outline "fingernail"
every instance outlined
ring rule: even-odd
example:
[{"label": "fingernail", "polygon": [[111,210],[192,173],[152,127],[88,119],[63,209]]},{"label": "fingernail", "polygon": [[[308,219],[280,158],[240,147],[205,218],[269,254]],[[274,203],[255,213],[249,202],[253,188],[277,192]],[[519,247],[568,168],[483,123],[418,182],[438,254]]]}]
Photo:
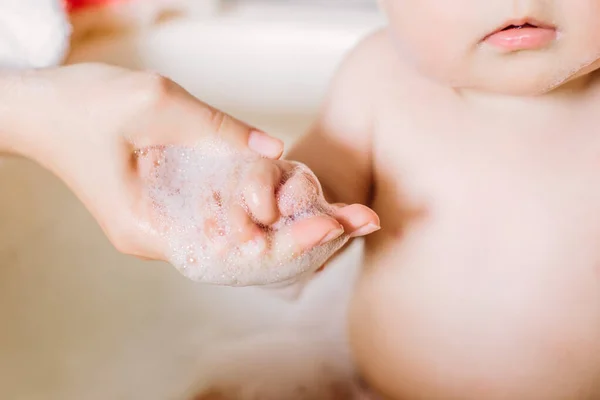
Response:
[{"label": "fingernail", "polygon": [[354,237],[365,236],[375,232],[381,229],[381,227],[377,225],[372,223],[368,223],[368,224],[358,229],[349,236]]},{"label": "fingernail", "polygon": [[250,149],[266,157],[273,158],[278,158],[283,151],[283,142],[279,139],[273,137],[261,131],[256,130],[252,130],[249,135],[248,141],[248,145]]},{"label": "fingernail", "polygon": [[344,232],[343,226],[335,229],[328,232],[329,233],[322,238],[318,245],[322,245],[327,243],[341,236]]}]

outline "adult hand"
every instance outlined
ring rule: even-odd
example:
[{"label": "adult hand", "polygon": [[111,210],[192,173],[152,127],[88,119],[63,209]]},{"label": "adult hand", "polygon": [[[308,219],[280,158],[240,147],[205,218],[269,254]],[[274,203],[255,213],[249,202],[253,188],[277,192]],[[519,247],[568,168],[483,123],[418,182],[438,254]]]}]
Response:
[{"label": "adult hand", "polygon": [[283,151],[283,142],[231,117],[200,101],[171,80],[153,73],[136,71],[100,64],[80,64],[71,66],[6,75],[0,78],[0,138],[0,149],[31,158],[54,173],[69,186],[96,219],[114,246],[121,252],[142,258],[164,260],[168,250],[151,220],[151,208],[143,193],[143,180],[137,167],[135,150],[145,147],[171,145],[192,146],[200,139],[210,136],[218,136],[235,147],[257,152],[267,158],[278,159]]}]

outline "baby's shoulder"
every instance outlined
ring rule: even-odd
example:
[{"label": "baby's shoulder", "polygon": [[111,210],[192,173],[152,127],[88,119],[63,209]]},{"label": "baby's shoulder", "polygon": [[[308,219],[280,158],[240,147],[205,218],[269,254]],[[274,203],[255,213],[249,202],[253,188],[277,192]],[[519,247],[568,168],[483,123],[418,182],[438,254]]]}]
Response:
[{"label": "baby's shoulder", "polygon": [[400,52],[385,27],[370,34],[361,40],[347,55],[341,64],[334,79],[332,94],[338,99],[344,99],[353,98],[361,102],[360,106],[370,106],[376,109],[381,107],[385,108],[390,101],[397,101],[401,99],[408,98],[417,91],[423,91],[429,84],[403,58]]},{"label": "baby's shoulder", "polygon": [[[438,90],[435,85],[419,75],[415,68],[403,60],[401,53],[385,28],[369,35],[359,42],[346,56],[339,67],[333,80],[319,120],[321,126],[327,126],[329,131],[339,131],[346,140],[356,141],[369,138],[369,142],[388,122],[397,125],[399,120],[410,121],[417,114],[421,115],[423,107],[429,108],[430,100]],[[396,133],[393,140],[399,140]]]},{"label": "baby's shoulder", "polygon": [[338,69],[334,82],[338,82],[343,85],[362,92],[367,93],[373,92],[381,87],[398,73],[398,68],[402,67],[399,56],[395,50],[386,29],[380,29],[370,34],[364,38],[348,53]]},{"label": "baby's shoulder", "polygon": [[379,103],[379,94],[387,79],[382,75],[382,71],[388,68],[387,63],[393,56],[387,44],[386,32],[382,30],[373,33],[364,38],[352,49],[348,52],[338,67],[329,86],[328,94],[322,107],[318,125],[324,130],[331,132],[343,132],[344,139],[365,140],[371,136],[374,119],[377,118],[377,111]]}]

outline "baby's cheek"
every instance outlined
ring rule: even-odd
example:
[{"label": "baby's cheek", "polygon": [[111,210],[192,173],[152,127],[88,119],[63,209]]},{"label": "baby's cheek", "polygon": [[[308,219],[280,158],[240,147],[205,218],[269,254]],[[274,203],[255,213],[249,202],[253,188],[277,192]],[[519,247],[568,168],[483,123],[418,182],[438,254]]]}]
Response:
[{"label": "baby's cheek", "polygon": [[[528,283],[516,283],[514,288],[492,282],[499,276],[490,274],[489,279],[462,277],[450,278],[427,272],[408,273],[397,269],[380,270],[362,276],[351,304],[350,319],[350,335],[352,348],[359,368],[368,383],[385,398],[397,400],[437,399],[486,400],[506,399],[541,400],[568,399],[579,400],[600,398],[600,316],[598,302],[563,302],[566,298],[599,299],[591,293],[582,296],[574,291],[578,284],[565,285],[564,290],[574,289],[570,295],[555,293],[532,280]],[[524,278],[517,273],[512,278],[504,276],[503,282]],[[539,276],[540,283],[546,280]]]}]

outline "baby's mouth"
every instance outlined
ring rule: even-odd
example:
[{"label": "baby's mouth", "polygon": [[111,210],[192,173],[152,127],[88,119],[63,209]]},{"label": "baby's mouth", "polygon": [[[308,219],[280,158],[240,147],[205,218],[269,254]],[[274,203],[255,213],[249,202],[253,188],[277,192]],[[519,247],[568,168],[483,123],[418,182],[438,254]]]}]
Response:
[{"label": "baby's mouth", "polygon": [[514,24],[509,25],[499,31],[507,31],[512,29],[516,29],[531,28],[537,28],[537,26],[533,24],[527,23],[519,25],[512,25]]},{"label": "baby's mouth", "polygon": [[509,52],[527,50],[534,50],[542,48],[553,42],[556,38],[556,27],[530,20],[518,20],[516,21],[510,21],[485,37],[482,42],[497,48],[505,52]]}]

